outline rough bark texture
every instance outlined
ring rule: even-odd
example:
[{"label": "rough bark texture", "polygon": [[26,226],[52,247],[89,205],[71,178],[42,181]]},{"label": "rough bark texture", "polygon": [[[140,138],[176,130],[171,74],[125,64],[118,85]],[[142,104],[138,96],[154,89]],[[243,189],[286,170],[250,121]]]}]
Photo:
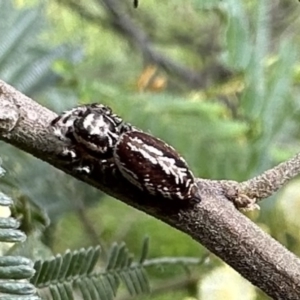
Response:
[{"label": "rough bark texture", "polygon": [[71,175],[96,187],[116,198],[165,222],[190,236],[221,258],[251,282],[257,286],[274,299],[300,299],[300,260],[267,234],[265,233],[236,209],[228,197],[237,205],[241,199],[259,199],[270,195],[291,177],[299,173],[299,161],[298,156],[258,177],[241,184],[231,181],[217,181],[198,179],[198,192],[201,197],[202,201],[196,204],[175,204],[174,202],[152,197],[139,191],[125,180],[110,173],[101,173],[100,168],[96,167],[90,176],[83,176],[78,174],[57,156],[64,145],[54,137],[48,124],[56,115],[0,80],[0,139],[5,141],[47,162]]}]

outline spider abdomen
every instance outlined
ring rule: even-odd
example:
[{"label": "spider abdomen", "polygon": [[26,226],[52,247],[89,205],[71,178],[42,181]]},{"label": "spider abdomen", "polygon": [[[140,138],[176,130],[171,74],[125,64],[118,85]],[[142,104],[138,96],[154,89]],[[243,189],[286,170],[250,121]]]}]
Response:
[{"label": "spider abdomen", "polygon": [[175,149],[161,140],[146,133],[138,131],[129,131],[121,135],[114,149],[114,157],[117,167],[125,178],[140,189],[148,191],[151,195],[161,195],[164,197],[175,200],[184,200],[192,198],[195,186],[193,175],[184,159],[179,155]]}]

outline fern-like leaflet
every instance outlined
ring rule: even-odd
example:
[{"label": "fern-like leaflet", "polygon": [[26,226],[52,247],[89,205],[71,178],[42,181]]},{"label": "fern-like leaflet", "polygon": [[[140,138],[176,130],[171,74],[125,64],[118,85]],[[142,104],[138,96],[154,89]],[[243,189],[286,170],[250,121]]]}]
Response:
[{"label": "fern-like leaflet", "polygon": [[91,247],[87,249],[81,249],[78,251],[68,251],[63,255],[58,255],[50,260],[42,261],[40,260],[35,262],[36,275],[31,279],[31,283],[41,290],[41,294],[50,296],[54,299],[74,299],[76,293],[80,293],[83,299],[91,299],[96,300],[101,299],[110,300],[114,299],[121,282],[123,283],[131,295],[138,295],[144,293],[148,293],[150,289],[147,275],[142,263],[134,263],[132,255],[124,243],[120,245],[115,244],[111,247],[110,254],[108,258],[107,265],[104,270],[97,269],[97,263],[100,253],[100,247]]}]

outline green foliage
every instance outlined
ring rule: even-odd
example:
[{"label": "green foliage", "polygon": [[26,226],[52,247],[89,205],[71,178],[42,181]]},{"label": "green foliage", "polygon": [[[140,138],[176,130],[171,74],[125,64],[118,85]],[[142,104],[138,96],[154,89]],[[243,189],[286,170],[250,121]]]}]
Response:
[{"label": "green foliage", "polygon": [[249,63],[251,57],[251,51],[252,45],[250,37],[249,24],[249,20],[246,16],[245,5],[237,1],[233,0],[231,1],[226,1],[227,7],[228,19],[228,23],[226,33],[226,43],[228,48],[226,60],[229,66],[238,70],[240,69],[244,70]]},{"label": "green foliage", "polygon": [[155,266],[161,266],[165,264],[180,264],[187,267],[194,264],[199,264],[202,260],[194,258],[165,258],[153,260],[146,260],[148,252],[148,239],[145,239],[143,245],[140,259],[136,262],[133,261],[133,257],[124,243],[119,245],[115,243],[111,248],[107,260],[106,267],[101,270],[97,269],[97,264],[100,254],[100,247],[91,247],[87,249],[81,249],[78,251],[68,251],[63,255],[58,255],[48,260],[42,260],[36,261],[34,266],[36,273],[30,282],[40,289],[41,295],[45,296],[51,294],[52,299],[74,299],[75,295],[80,292],[83,299],[114,299],[120,286],[120,282],[124,284],[130,295],[134,296],[150,292],[148,277],[144,267]]},{"label": "green foliage", "polygon": [[0,60],[0,68],[1,78],[6,81],[13,84],[17,88],[26,93],[32,95],[48,87],[57,83],[59,79],[58,75],[51,71],[51,67],[54,61],[60,59],[66,59],[76,53],[66,45],[61,45],[50,50],[45,48],[37,38],[46,27],[45,21],[42,17],[42,6],[35,9],[17,10],[13,8],[12,1],[1,1],[0,4]]}]

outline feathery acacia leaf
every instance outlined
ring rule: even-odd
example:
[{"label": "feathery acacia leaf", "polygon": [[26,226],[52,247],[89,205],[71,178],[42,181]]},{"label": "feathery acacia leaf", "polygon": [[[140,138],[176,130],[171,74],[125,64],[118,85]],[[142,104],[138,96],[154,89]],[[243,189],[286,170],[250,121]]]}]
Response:
[{"label": "feathery acacia leaf", "polygon": [[49,289],[52,299],[73,299],[75,290],[79,290],[84,299],[98,299],[111,300],[116,296],[117,289],[122,281],[131,295],[137,295],[150,292],[147,274],[142,264],[133,262],[133,256],[123,242],[121,245],[115,243],[112,247],[109,255],[107,266],[104,270],[99,272],[94,270],[100,253],[100,247],[91,247],[87,249],[81,249],[78,251],[67,251],[64,255],[60,255],[45,261],[38,260],[35,264],[36,273],[31,281],[39,288],[44,288],[49,287]]},{"label": "feathery acacia leaf", "polygon": [[[33,262],[25,257],[15,256],[2,256],[0,259],[0,287],[1,299],[7,299],[14,300],[12,299],[25,300],[36,300],[41,298],[36,296],[36,288],[27,280],[34,275],[35,271],[33,268]],[[0,242],[8,242],[12,243],[26,240],[26,235],[18,229],[21,223],[12,217],[4,218],[0,218]],[[10,206],[13,202],[11,198],[0,192],[0,205],[5,206]],[[0,174],[2,169],[0,165]]]},{"label": "feathery acacia leaf", "polygon": [[148,255],[149,249],[149,238],[150,237],[146,236],[143,241],[142,248],[141,256],[139,260],[139,263],[142,264],[146,259]]}]

